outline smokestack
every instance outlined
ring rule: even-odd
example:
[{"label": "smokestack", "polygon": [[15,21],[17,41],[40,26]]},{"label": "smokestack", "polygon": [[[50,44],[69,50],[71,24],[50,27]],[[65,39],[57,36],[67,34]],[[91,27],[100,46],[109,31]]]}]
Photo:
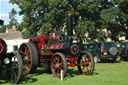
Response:
[{"label": "smokestack", "polygon": [[71,40],[73,35],[73,13],[71,11],[67,11],[69,12],[66,12],[67,16],[67,27],[68,39]]},{"label": "smokestack", "polygon": [[4,23],[4,21],[0,19],[0,25],[1,27]]}]

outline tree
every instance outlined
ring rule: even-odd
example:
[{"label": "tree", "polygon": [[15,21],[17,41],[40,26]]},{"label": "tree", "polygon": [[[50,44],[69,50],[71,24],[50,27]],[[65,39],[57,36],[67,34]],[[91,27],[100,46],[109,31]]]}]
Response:
[{"label": "tree", "polygon": [[[91,31],[91,34],[89,34],[89,37],[92,39],[97,37],[95,37],[96,33],[95,34],[97,28],[98,30],[100,27],[101,26],[96,24],[100,24],[100,14],[98,6],[100,5],[100,2],[93,0],[74,0],[10,0],[11,3],[16,4],[20,7],[21,11],[19,13],[22,15],[24,15],[24,19],[23,19],[26,24],[26,26],[25,28],[29,29],[29,30],[34,33],[32,35],[36,32],[36,33],[39,32],[43,33],[47,31],[48,29],[53,28],[59,28],[63,27],[63,26],[66,22],[66,17],[65,12],[68,11],[73,11],[74,13],[74,25],[75,31],[78,35],[76,36],[82,37],[79,35],[86,33],[88,32],[86,31]],[[81,26],[79,22],[84,22],[83,26],[84,31],[81,32],[81,31],[79,26]],[[84,24],[88,24],[92,25],[90,26]],[[91,26],[94,25],[96,26]],[[89,30],[84,30],[87,29]]]},{"label": "tree", "polygon": [[121,31],[118,30],[120,30],[120,26],[118,24],[116,20],[118,17],[119,10],[117,6],[118,5],[117,0],[103,0],[101,4],[101,16],[103,23],[103,28],[107,29],[107,33],[108,37],[115,41],[118,41],[119,35]]},{"label": "tree", "polygon": [[128,38],[128,34],[127,36],[128,30],[128,1],[124,0],[121,0],[118,6],[118,7],[120,11],[118,15],[118,20],[117,18],[118,23],[121,27],[121,31],[122,29],[125,34],[127,40]]},{"label": "tree", "polygon": [[109,0],[108,2],[110,3],[106,4],[106,6],[104,5],[103,7],[107,9],[103,9],[102,12],[102,16],[101,16],[104,22],[104,27],[107,28],[108,32],[109,30],[109,34],[108,38],[109,37],[113,40],[118,41],[118,37],[123,34],[123,37],[125,34],[127,40],[128,38],[128,34],[127,36],[128,30],[128,8],[127,10],[128,1],[124,0]]},{"label": "tree", "polygon": [[10,21],[9,22],[9,28],[12,28],[13,25],[17,26],[18,24],[17,19],[16,21],[16,17],[15,19],[17,13],[15,9],[13,8],[9,14]]},{"label": "tree", "polygon": [[0,27],[0,33],[5,33],[6,31],[6,25],[4,25]]},{"label": "tree", "polygon": [[[118,39],[119,34],[123,32],[124,35],[124,33],[127,28],[127,21],[125,17],[127,16],[127,9],[123,9],[126,7],[127,7],[127,1],[113,0],[11,0],[9,1],[13,4],[17,4],[21,10],[19,13],[20,15],[24,15],[23,19],[23,23],[26,25],[20,25],[27,29],[26,32],[27,34],[29,30],[29,34],[30,33],[29,37],[34,36],[32,35],[37,35],[37,33],[40,33],[41,34],[47,31],[51,28],[61,28],[65,25],[66,21],[66,17],[65,12],[68,11],[73,11],[74,13],[74,30],[76,34],[80,40],[78,41],[93,41],[97,39],[97,40],[101,41],[105,41],[107,37],[109,37],[113,40],[117,41]],[[105,28],[107,29],[109,34],[108,35],[102,30]]]}]

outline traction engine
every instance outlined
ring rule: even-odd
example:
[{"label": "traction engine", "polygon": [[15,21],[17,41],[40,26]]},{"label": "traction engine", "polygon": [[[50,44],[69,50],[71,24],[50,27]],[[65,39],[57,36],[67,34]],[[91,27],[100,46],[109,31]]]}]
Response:
[{"label": "traction engine", "polygon": [[28,43],[24,43],[20,46],[19,51],[23,59],[24,67],[24,74],[33,73],[36,71],[37,67],[43,67],[47,69],[50,69],[55,78],[61,78],[61,72],[63,72],[63,77],[66,75],[68,66],[73,67],[77,66],[79,72],[83,75],[90,75],[93,73],[94,69],[94,62],[92,54],[86,51],[82,51],[80,47],[79,43],[74,42],[76,38],[73,35],[73,13],[71,12],[67,12],[67,33],[68,37],[66,40],[62,33],[53,29],[49,30],[47,33],[40,36],[37,36],[33,38],[30,38]]},{"label": "traction engine", "polygon": [[[2,74],[3,70],[6,74],[7,81],[10,83],[15,84],[19,83],[19,81],[22,75],[23,71],[23,61],[21,55],[17,52],[15,52],[7,53],[7,46],[6,42],[2,39],[0,37],[0,78],[1,80],[3,78]],[[0,20],[0,25],[2,25],[1,22]]]}]

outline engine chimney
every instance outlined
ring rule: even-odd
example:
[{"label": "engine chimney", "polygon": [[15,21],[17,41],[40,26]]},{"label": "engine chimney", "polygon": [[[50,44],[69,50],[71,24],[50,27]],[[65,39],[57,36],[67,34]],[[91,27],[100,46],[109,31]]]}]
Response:
[{"label": "engine chimney", "polygon": [[67,30],[68,36],[68,40],[72,40],[73,32],[73,20],[72,16],[73,18],[73,13],[71,11],[67,11],[69,12],[66,12],[67,16]]},{"label": "engine chimney", "polygon": [[4,23],[4,21],[0,19],[0,25],[1,27]]}]

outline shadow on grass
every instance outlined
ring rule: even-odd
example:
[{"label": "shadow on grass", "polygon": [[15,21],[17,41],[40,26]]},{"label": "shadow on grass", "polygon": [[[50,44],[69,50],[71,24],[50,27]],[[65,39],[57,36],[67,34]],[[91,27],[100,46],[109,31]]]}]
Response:
[{"label": "shadow on grass", "polygon": [[[0,78],[0,85],[7,83],[8,83],[6,79]],[[2,77],[1,75],[0,77]]]},{"label": "shadow on grass", "polygon": [[8,82],[4,80],[0,80],[0,85],[8,83]]},{"label": "shadow on grass", "polygon": [[37,79],[32,77],[33,76],[25,76],[21,78],[23,79],[19,81],[22,81],[20,82],[27,83],[32,83],[38,81]]},{"label": "shadow on grass", "polygon": [[[32,74],[28,75],[30,74],[23,76],[22,76],[21,80],[20,78],[20,83],[32,83],[37,81],[37,79],[32,77],[35,76],[42,74],[41,70],[37,70],[37,72],[36,73],[31,75]],[[6,72],[4,70],[0,75],[0,85],[5,84],[7,84],[8,83],[7,78]]]},{"label": "shadow on grass", "polygon": [[8,83],[7,79],[6,76],[7,78],[6,72],[2,71],[0,74],[0,85],[7,83]]},{"label": "shadow on grass", "polygon": [[97,75],[99,75],[99,73],[95,72],[92,74],[92,76]]},{"label": "shadow on grass", "polygon": [[102,61],[98,63],[120,63],[121,61],[109,60],[102,60]]},{"label": "shadow on grass", "polygon": [[[50,70],[47,70],[47,71],[41,68],[42,69],[38,69],[35,73],[26,75],[22,78],[21,83],[22,84],[26,83],[24,84],[29,83],[37,82],[39,80],[36,78],[34,78],[35,76],[42,75],[45,73],[46,74],[52,74]],[[81,75],[79,71],[78,70],[73,68],[69,68],[67,71],[67,72],[66,76],[70,78],[80,75]],[[94,74],[93,72],[92,76],[100,74],[94,71]]]},{"label": "shadow on grass", "polygon": [[37,69],[35,73],[26,75],[24,75],[21,81],[21,82],[26,83],[32,83],[38,81],[36,78],[33,77],[40,75],[43,75],[43,73],[47,74],[51,74],[51,71],[49,70],[45,70],[41,68],[39,69]]},{"label": "shadow on grass", "polygon": [[[80,73],[78,70],[72,69],[68,69],[68,71],[67,76],[72,77],[74,77],[78,75],[83,75],[81,74]],[[94,71],[92,75],[90,76],[98,75],[100,74]]]},{"label": "shadow on grass", "polygon": [[80,75],[79,71],[74,69],[71,69],[71,68],[67,70],[67,75],[71,77],[73,77],[77,75]]}]

